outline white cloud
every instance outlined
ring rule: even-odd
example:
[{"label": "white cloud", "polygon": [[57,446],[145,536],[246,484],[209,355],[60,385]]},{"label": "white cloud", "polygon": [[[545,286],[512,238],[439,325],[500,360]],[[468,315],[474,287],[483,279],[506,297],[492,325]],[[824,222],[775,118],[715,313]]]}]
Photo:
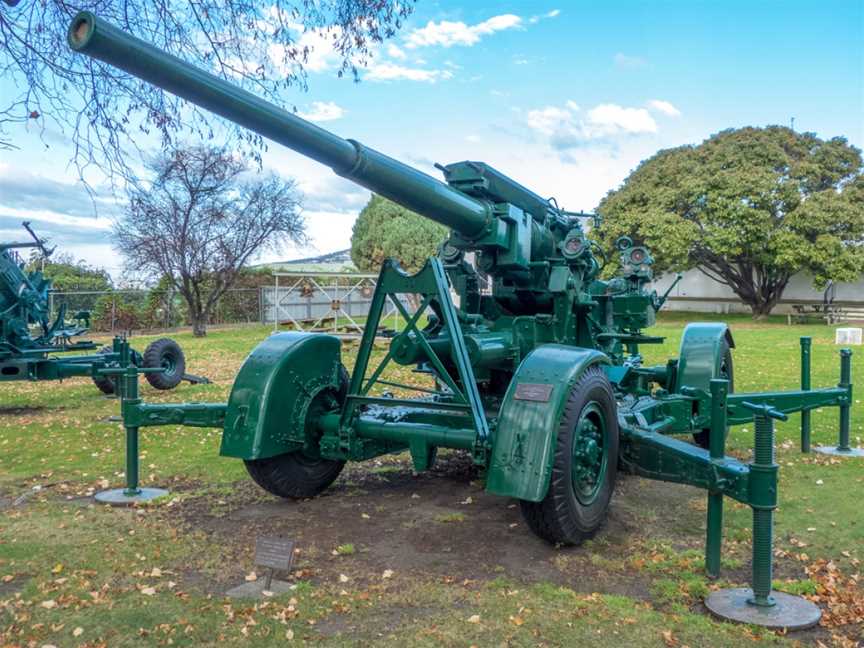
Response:
[{"label": "white cloud", "polygon": [[614,55],[613,60],[615,66],[624,69],[638,69],[648,67],[649,64],[647,60],[641,57],[626,55],[619,52]]},{"label": "white cloud", "polygon": [[586,123],[590,137],[603,137],[620,133],[652,133],[657,131],[657,124],[645,108],[627,108],[614,104],[600,104],[588,112]]},{"label": "white cloud", "polygon": [[647,102],[647,106],[651,109],[670,117],[677,117],[681,116],[681,112],[674,105],[667,101],[654,99]]},{"label": "white cloud", "polygon": [[523,22],[522,18],[513,14],[501,14],[474,25],[468,25],[463,22],[443,21],[437,22],[429,21],[425,27],[415,29],[406,36],[406,48],[413,49],[428,46],[439,46],[447,48],[455,45],[466,46],[471,46],[480,41],[482,37],[497,32],[520,27]]},{"label": "white cloud", "polygon": [[[356,61],[358,66],[362,64],[365,69],[364,78],[370,81],[411,81],[433,83],[437,81],[452,78],[453,73],[447,70],[427,69],[412,67],[396,62],[407,59],[406,51],[391,42],[385,47],[374,47],[364,61]],[[340,66],[342,58],[332,47],[341,32],[338,27],[330,30],[318,29],[311,29],[304,31],[301,25],[293,25],[294,30],[301,32],[295,46],[307,52],[307,59],[304,66],[307,71],[315,73],[325,72]],[[313,121],[325,121],[337,119],[344,115],[344,109],[332,103],[313,102],[312,108],[304,117]],[[268,52],[272,63],[281,71],[287,72],[292,63],[284,60],[286,50],[283,46],[271,45]],[[415,59],[413,65],[424,65],[423,59]]]},{"label": "white cloud", "polygon": [[625,107],[615,104],[600,104],[588,110],[584,117],[576,116],[580,109],[576,103],[569,99],[563,107],[551,106],[531,110],[527,113],[526,121],[529,128],[549,138],[550,143],[555,149],[563,150],[575,147],[587,141],[612,138],[618,136],[644,134],[657,132],[657,125],[646,108]]},{"label": "white cloud", "polygon": [[528,112],[527,120],[529,127],[545,135],[553,135],[556,131],[570,126],[572,122],[573,116],[569,110],[552,106],[548,106],[543,108],[532,110]]},{"label": "white cloud", "polygon": [[465,140],[470,143],[474,144],[478,143],[482,140],[481,139],[478,135],[472,134],[465,136]]},{"label": "white cloud", "polygon": [[387,54],[392,58],[401,60],[406,58],[406,53],[401,48],[394,44],[389,44],[387,48]]},{"label": "white cloud", "polygon": [[[16,221],[35,221],[49,225],[66,226],[78,228],[85,230],[97,230],[107,232],[111,230],[112,224],[109,219],[92,217],[79,217],[73,216],[48,209],[22,209],[0,205],[0,218],[8,218]],[[15,228],[16,235],[10,238],[26,240],[30,237],[20,229]],[[41,227],[37,224],[33,226],[38,230]]]},{"label": "white cloud", "polygon": [[388,62],[370,64],[364,77],[366,80],[383,82],[384,81],[397,81],[401,80],[434,83],[440,80],[444,80],[452,78],[452,72],[445,70],[430,70],[418,68],[412,68]]},{"label": "white cloud", "polygon": [[[306,61],[302,64],[306,71],[316,73],[324,72],[339,65],[342,57],[333,49],[334,31],[338,36],[339,29],[335,28],[330,32],[319,29],[311,29],[302,33],[291,48],[306,52]],[[270,44],[268,48],[268,54],[272,63],[280,72],[285,73],[295,70],[297,64],[288,58],[288,49],[282,44]]]},{"label": "white cloud", "polygon": [[535,24],[544,19],[549,18],[556,18],[561,12],[558,8],[550,11],[543,14],[533,16],[529,18],[528,23]]},{"label": "white cloud", "polygon": [[299,116],[310,121],[316,122],[337,120],[344,116],[345,110],[333,102],[313,101],[309,112],[302,112],[298,113]]}]

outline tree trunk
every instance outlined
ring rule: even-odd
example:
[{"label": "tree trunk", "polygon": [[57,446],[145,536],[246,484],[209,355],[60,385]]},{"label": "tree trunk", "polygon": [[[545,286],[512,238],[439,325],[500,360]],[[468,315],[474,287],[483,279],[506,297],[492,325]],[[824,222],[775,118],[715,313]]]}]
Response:
[{"label": "tree trunk", "polygon": [[198,313],[193,314],[189,313],[192,320],[192,325],[193,335],[196,337],[202,337],[206,336],[206,331],[207,319],[206,315]]},{"label": "tree trunk", "polygon": [[747,305],[751,308],[753,320],[762,320],[766,318],[777,304],[782,296],[790,277],[788,273],[776,271],[772,272],[760,266],[754,268],[751,264],[731,263],[715,258],[711,264],[705,263],[697,267],[707,277],[719,283],[727,286]]},{"label": "tree trunk", "polygon": [[775,305],[762,302],[757,303],[748,304],[751,309],[753,319],[757,321],[766,319]]}]

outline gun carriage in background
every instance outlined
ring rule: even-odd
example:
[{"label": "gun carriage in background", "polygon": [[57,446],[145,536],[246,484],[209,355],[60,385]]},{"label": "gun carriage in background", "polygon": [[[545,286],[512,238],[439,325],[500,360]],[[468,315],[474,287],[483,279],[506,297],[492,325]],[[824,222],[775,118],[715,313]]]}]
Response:
[{"label": "gun carriage in background", "polygon": [[[648,250],[625,237],[617,241],[623,271],[613,280],[600,279],[604,253],[586,234],[576,216],[482,162],[464,161],[440,167],[443,182],[353,140],[346,140],[129,35],[85,12],[73,20],[67,37],[71,48],[106,62],[332,168],[334,172],[451,229],[449,239],[415,276],[406,275],[392,259],[383,264],[352,373],[342,365],[340,339],[326,334],[283,333],[270,336],[251,353],[237,375],[228,403],[163,405],[138,401],[134,367],[127,370],[123,416],[127,432],[146,426],[176,424],[223,428],[221,455],[243,459],[253,480],[271,493],[290,498],[312,497],[331,485],[345,463],[408,450],[417,471],[430,468],[440,447],[466,450],[484,470],[487,492],[518,499],[529,528],[551,543],[577,544],[596,533],[606,516],[619,468],[652,479],[689,484],[709,491],[706,569],[715,576],[719,571],[723,495],[754,508],[754,548],[751,622],[795,626],[782,616],[789,604],[771,595],[771,523],[777,500],[777,467],[773,459],[773,419],[817,407],[839,406],[841,426],[848,426],[851,395],[848,354],[844,356],[840,386],[806,391],[733,394],[732,334],[724,323],[697,323],[686,326],[677,357],[659,366],[644,366],[639,347],[664,341],[646,333],[665,299],[650,290],[652,258]],[[756,420],[755,461],[748,464],[724,454],[727,426]],[[406,321],[383,355],[374,353],[375,334],[388,296]],[[429,376],[428,388],[394,382],[385,371],[393,362]],[[399,295],[415,295],[419,308],[410,313]],[[490,294],[480,291],[479,272],[492,280]],[[696,445],[672,435],[693,435]]]},{"label": "gun carriage in background", "polygon": [[[67,321],[66,304],[61,304],[52,322],[49,297],[51,282],[38,271],[28,272],[15,250],[34,248],[39,250],[46,259],[53,253],[25,222],[23,226],[32,237],[33,241],[0,243],[0,381],[32,381],[59,380],[75,376],[90,376],[103,394],[115,393],[116,378],[105,370],[121,368],[121,338],[116,338],[112,346],[99,349],[94,341],[73,339],[89,331],[90,315],[89,311],[78,311]],[[149,383],[157,389],[168,390],[177,386],[181,380],[206,383],[205,379],[185,373],[185,359],[182,349],[173,339],[161,338],[151,343],[143,354],[130,349],[129,362],[140,368],[150,368],[145,374]],[[99,352],[80,355],[66,355],[94,351]]]}]

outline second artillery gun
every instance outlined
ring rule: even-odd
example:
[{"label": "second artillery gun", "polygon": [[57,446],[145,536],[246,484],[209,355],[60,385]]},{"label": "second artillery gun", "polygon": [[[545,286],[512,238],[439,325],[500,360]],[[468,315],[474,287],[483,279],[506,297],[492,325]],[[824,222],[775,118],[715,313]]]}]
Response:
[{"label": "second artillery gun", "polygon": [[[78,311],[67,321],[66,305],[62,304],[52,319],[49,296],[52,283],[39,271],[28,272],[16,250],[35,248],[47,259],[53,253],[35,233],[26,221],[23,226],[32,237],[31,241],[0,243],[0,382],[60,380],[75,376],[89,376],[104,394],[114,394],[117,380],[107,369],[120,369],[122,339],[117,338],[112,346],[100,349],[95,342],[87,340],[73,340],[89,331],[90,315],[89,311]],[[130,350],[129,361],[140,368],[151,368],[145,374],[151,386],[163,390],[173,389],[183,380],[204,383],[206,379],[185,373],[185,357],[179,345],[171,338],[161,338],[148,345],[143,354]]]},{"label": "second artillery gun", "polygon": [[[763,393],[733,394],[732,334],[724,323],[693,323],[685,328],[677,357],[659,366],[644,366],[639,346],[662,343],[662,338],[646,334],[664,300],[650,290],[652,258],[648,250],[625,237],[617,242],[623,271],[614,279],[602,281],[603,253],[585,234],[578,218],[482,162],[467,161],[441,166],[443,182],[353,140],[344,139],[82,12],[71,23],[67,40],[73,49],[106,62],[331,167],[334,172],[450,228],[450,237],[416,275],[407,275],[393,259],[384,262],[351,374],[342,363],[340,339],[331,335],[292,332],[272,335],[253,350],[239,371],[227,403],[147,404],[138,399],[135,367],[128,368],[122,414],[130,439],[144,426],[179,424],[222,428],[221,455],[242,459],[254,481],[273,494],[290,498],[312,497],[330,486],[346,463],[408,450],[417,471],[430,468],[440,447],[466,450],[484,471],[486,491],[519,500],[527,524],[537,535],[553,543],[578,544],[596,533],[605,519],[619,469],[654,479],[691,485],[708,490],[706,569],[712,575],[719,573],[723,496],[728,496],[753,508],[753,587],[724,608],[723,601],[711,608],[726,616],[776,626],[812,625],[819,617],[818,608],[796,598],[771,592],[772,522],[778,494],[772,419],[818,407],[839,406],[841,427],[848,429],[852,390],[848,351],[841,356],[841,385],[824,389]],[[727,426],[755,420],[754,462],[746,463],[724,454]],[[375,335],[388,298],[404,318],[404,327],[383,353],[375,353]],[[393,363],[413,367],[427,384],[401,384],[386,372]],[[405,305],[409,294],[419,306],[413,312]],[[673,435],[694,435],[696,445]],[[491,281],[491,291],[481,290],[482,279]]]}]

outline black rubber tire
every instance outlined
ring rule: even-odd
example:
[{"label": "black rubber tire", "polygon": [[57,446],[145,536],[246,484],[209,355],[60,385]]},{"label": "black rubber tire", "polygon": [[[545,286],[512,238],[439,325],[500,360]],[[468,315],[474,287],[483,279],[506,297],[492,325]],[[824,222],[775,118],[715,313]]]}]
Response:
[{"label": "black rubber tire", "polygon": [[[263,489],[276,496],[289,499],[297,499],[313,497],[321,493],[332,484],[342,471],[346,461],[310,457],[301,450],[264,459],[244,460],[247,471],[254,481]],[[335,397],[340,405],[344,404],[349,386],[349,375],[346,368],[340,365],[339,387]]]},{"label": "black rubber tire", "polygon": [[149,344],[143,355],[143,367],[153,367],[170,366],[170,371],[162,373],[146,373],[146,378],[150,385],[156,389],[163,390],[169,390],[175,388],[181,381],[185,372],[185,357],[179,344],[170,338],[160,338]]},{"label": "black rubber tire", "polygon": [[[92,379],[96,387],[105,395],[114,395],[116,392],[116,378],[112,378],[107,376],[93,376]],[[109,346],[103,346],[98,353],[103,354],[112,352],[113,348]]]},{"label": "black rubber tire", "polygon": [[[728,393],[734,393],[734,369],[731,349],[726,342],[724,342],[723,353],[723,361],[719,373],[719,377],[728,379],[729,383]],[[709,449],[709,444],[710,428],[706,428],[692,434],[693,438],[695,444],[704,449]],[[728,436],[729,429],[727,426],[726,435]]]},{"label": "black rubber tire", "polygon": [[[617,416],[617,406],[611,384],[603,371],[595,366],[586,370],[573,387],[568,397],[560,423],[549,488],[546,497],[540,502],[520,501],[523,516],[530,529],[537,535],[551,543],[563,545],[577,545],[594,536],[605,521],[617,476],[619,436]],[[594,500],[587,507],[579,501],[574,491],[571,477],[572,447],[575,429],[584,408],[591,402],[598,403],[606,423],[607,462],[605,475]]]},{"label": "black rubber tire", "polygon": [[283,498],[296,499],[314,497],[322,492],[333,483],[343,469],[345,462],[320,458],[314,459],[307,457],[302,450],[269,458],[244,461],[248,473],[259,486],[270,493]]}]

